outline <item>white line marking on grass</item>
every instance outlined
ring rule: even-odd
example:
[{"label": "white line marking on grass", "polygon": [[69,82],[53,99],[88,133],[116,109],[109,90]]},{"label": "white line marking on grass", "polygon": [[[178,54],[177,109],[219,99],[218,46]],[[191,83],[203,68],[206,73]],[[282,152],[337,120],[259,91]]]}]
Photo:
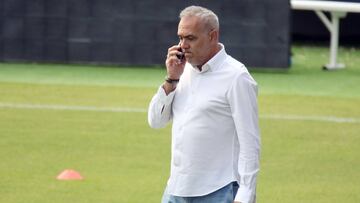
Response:
[{"label": "white line marking on grass", "polygon": [[56,110],[60,110],[81,111],[86,111],[107,112],[134,112],[143,113],[147,112],[147,109],[142,108],[112,107],[106,107],[86,106],[75,106],[61,105],[41,104],[35,104],[15,103],[0,103],[0,108],[4,108],[25,109],[35,109]]},{"label": "white line marking on grass", "polygon": [[310,116],[298,115],[286,115],[274,114],[272,115],[262,115],[259,117],[264,119],[281,120],[293,120],[312,121],[321,121],[326,122],[345,123],[360,123],[360,118],[350,118],[331,116],[315,116],[308,115]]},{"label": "white line marking on grass", "polygon": [[[120,107],[107,107],[85,106],[75,106],[63,105],[41,104],[37,104],[15,103],[0,103],[0,108],[23,109],[32,109],[55,110],[60,110],[79,111],[83,111],[106,112],[121,112],[146,113],[148,109],[142,108]],[[278,120],[290,120],[313,121],[332,122],[337,123],[360,123],[360,118],[343,117],[329,116],[315,116],[295,115],[273,114],[264,114],[259,117],[263,119]]]}]

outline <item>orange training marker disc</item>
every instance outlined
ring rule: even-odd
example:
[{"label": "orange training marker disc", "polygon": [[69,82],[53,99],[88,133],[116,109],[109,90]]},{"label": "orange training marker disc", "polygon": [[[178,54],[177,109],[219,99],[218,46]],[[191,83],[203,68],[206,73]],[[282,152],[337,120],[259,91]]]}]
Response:
[{"label": "orange training marker disc", "polygon": [[82,180],[83,178],[80,174],[80,173],[74,170],[70,169],[67,169],[65,170],[58,175],[57,178],[59,180]]}]

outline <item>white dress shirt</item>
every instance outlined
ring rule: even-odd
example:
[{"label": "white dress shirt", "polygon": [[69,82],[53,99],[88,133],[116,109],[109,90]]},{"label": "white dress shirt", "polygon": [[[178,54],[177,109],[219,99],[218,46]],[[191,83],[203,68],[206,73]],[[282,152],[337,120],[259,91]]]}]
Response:
[{"label": "white dress shirt", "polygon": [[235,200],[244,203],[252,203],[255,197],[256,189],[256,177],[259,170],[259,161],[260,141],[258,123],[257,96],[257,84],[251,76],[244,65],[227,54],[223,45],[221,44],[222,49],[202,67],[202,71],[187,63],[175,91],[167,95],[161,86],[149,105],[148,121],[151,127],[156,128],[164,127],[172,119],[172,141],[171,172],[167,187],[168,194],[185,197],[205,195],[215,191],[236,180],[240,186]]}]

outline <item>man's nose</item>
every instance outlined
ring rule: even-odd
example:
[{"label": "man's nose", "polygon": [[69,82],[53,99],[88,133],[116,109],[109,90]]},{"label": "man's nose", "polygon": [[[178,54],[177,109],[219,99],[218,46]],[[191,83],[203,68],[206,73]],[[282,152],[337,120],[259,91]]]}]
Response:
[{"label": "man's nose", "polygon": [[179,44],[182,49],[186,49],[190,47],[189,46],[188,44],[185,40],[181,40]]}]

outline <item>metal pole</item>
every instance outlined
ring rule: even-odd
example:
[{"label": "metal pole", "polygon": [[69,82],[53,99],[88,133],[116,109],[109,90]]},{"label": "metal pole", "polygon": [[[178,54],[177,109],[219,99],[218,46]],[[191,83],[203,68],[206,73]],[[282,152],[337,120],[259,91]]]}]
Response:
[{"label": "metal pole", "polygon": [[337,55],[338,46],[339,34],[339,19],[337,15],[332,12],[331,11],[332,21],[332,30],[330,46],[330,58],[329,62],[330,67],[336,67]]},{"label": "metal pole", "polygon": [[344,64],[338,64],[337,61],[337,56],[339,40],[339,24],[340,18],[345,17],[346,15],[346,13],[342,12],[331,12],[331,18],[332,18],[330,34],[331,34],[330,49],[330,53],[329,64],[327,64],[324,68],[329,70],[334,69],[340,69],[345,67]]}]

